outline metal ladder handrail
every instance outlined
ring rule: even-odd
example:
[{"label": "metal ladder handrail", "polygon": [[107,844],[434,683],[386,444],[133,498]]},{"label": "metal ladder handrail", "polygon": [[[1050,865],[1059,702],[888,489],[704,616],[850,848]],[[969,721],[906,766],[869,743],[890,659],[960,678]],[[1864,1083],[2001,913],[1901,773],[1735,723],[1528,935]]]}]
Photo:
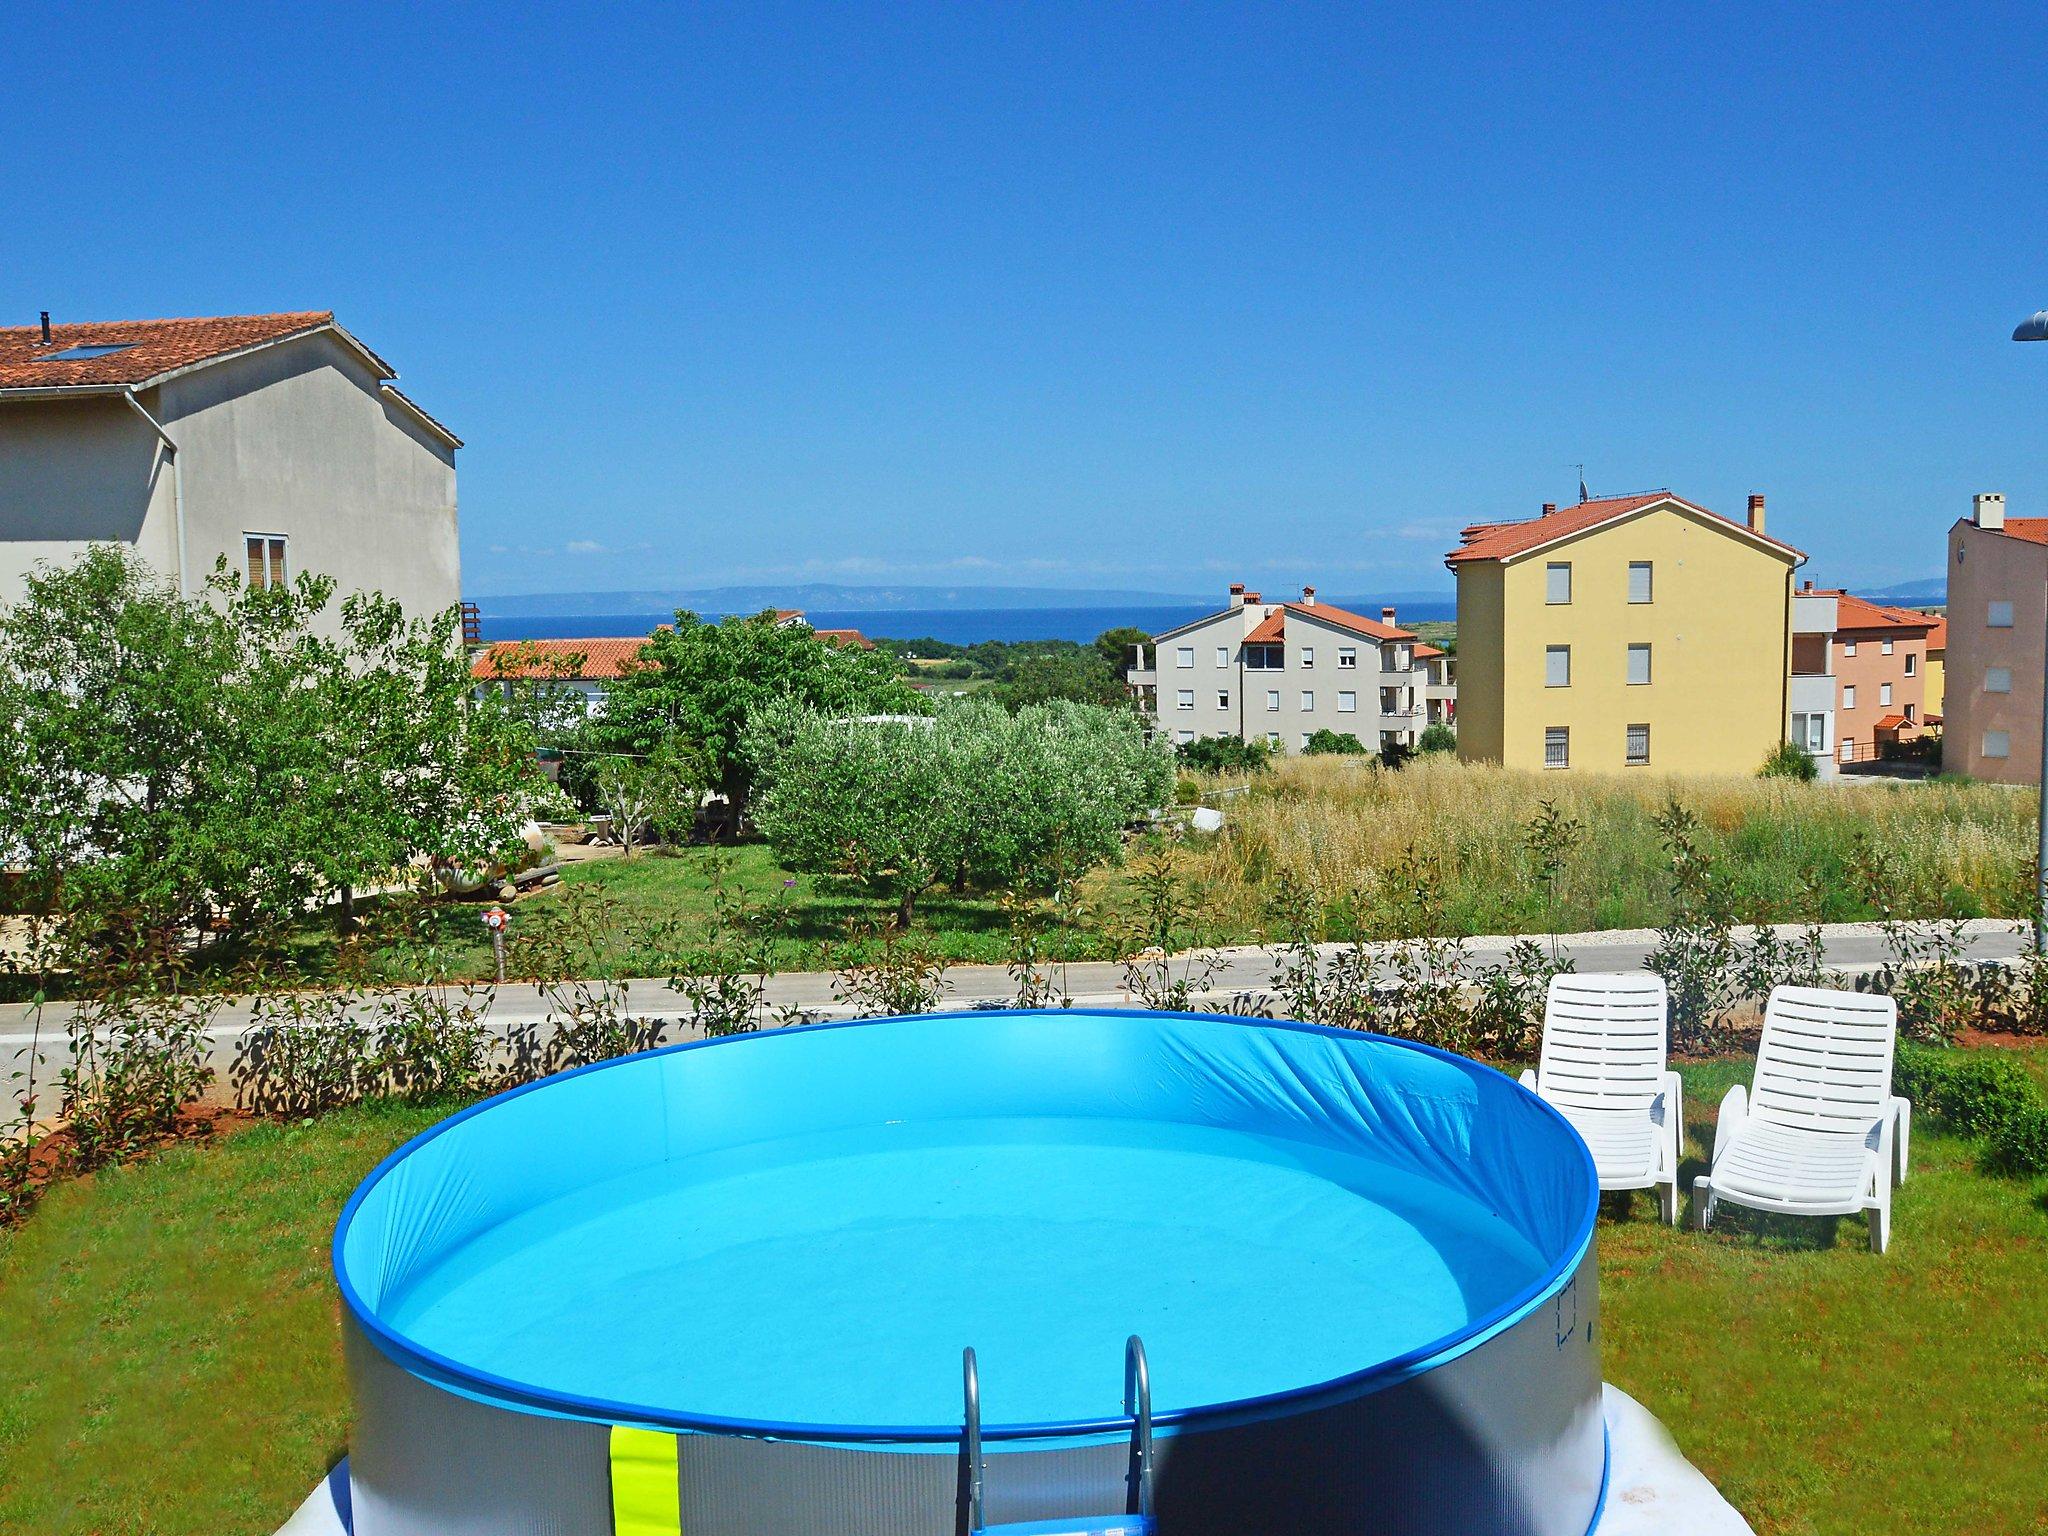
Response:
[{"label": "metal ladder handrail", "polygon": [[[1148,1362],[1141,1338],[1133,1333],[1126,1341],[1123,1413],[1132,1423],[1131,1453],[1126,1477],[1127,1487],[1126,1512],[1149,1518],[1153,1515],[1153,1443],[1151,1393]],[[980,1394],[976,1353],[971,1346],[963,1348],[962,1361],[964,1416],[963,1450],[966,1461],[966,1495],[970,1532],[985,1529],[984,1508],[985,1461],[982,1442]]]}]

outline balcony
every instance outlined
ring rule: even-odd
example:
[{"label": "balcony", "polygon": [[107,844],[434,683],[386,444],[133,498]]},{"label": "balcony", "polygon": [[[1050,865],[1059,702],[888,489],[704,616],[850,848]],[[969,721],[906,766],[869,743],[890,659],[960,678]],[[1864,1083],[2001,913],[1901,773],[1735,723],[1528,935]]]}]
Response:
[{"label": "balcony", "polygon": [[1790,677],[1790,712],[1795,713],[1832,713],[1836,705],[1837,692],[1835,675],[1831,673],[1796,672]]},{"label": "balcony", "polygon": [[1158,677],[1153,648],[1143,645],[1133,645],[1128,652],[1125,680],[1132,688],[1156,687]]}]

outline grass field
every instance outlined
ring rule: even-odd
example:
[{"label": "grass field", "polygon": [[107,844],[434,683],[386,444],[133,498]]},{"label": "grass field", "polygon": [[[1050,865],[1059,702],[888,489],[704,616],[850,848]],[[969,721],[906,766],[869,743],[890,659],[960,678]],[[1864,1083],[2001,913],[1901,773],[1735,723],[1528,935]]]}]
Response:
[{"label": "grass field", "polygon": [[[1652,819],[1673,796],[1700,816],[1704,849],[1716,859],[1740,921],[1856,920],[1877,916],[1854,870],[1859,838],[1881,851],[1898,872],[1896,899],[1902,915],[2013,916],[2034,848],[2033,797],[1995,787],[1954,783],[1882,783],[1833,788],[1780,781],[1541,775],[1425,758],[1394,774],[1356,758],[1288,758],[1251,780],[1187,780],[1226,811],[1225,834],[1171,846],[1197,907],[1185,929],[1201,943],[1258,943],[1269,936],[1271,899],[1283,870],[1337,898],[1372,886],[1412,848],[1434,860],[1438,932],[1464,934],[1655,927],[1670,914],[1667,863]],[[720,850],[697,847],[566,866],[562,887],[521,899],[512,913],[515,931],[543,926],[564,888],[606,892],[617,902],[585,962],[591,975],[662,975],[710,921],[712,868],[729,859],[731,882],[758,902],[786,896],[791,917],[777,955],[783,969],[828,969],[845,950],[848,921],[886,918],[886,903],[843,879],[788,871],[765,843]],[[490,975],[490,953],[475,903],[427,907],[421,944],[385,942],[389,916],[367,902],[377,974],[387,980],[417,979],[427,952],[464,979]],[[1012,920],[1000,892],[933,890],[918,902],[916,930],[948,962],[1005,962]],[[1083,880],[1081,919],[1067,935],[1070,959],[1113,958],[1126,950],[1136,896],[1131,865],[1097,870]],[[1545,798],[1584,828],[1547,906],[1523,838]],[[307,923],[295,948],[305,976],[331,971],[333,939],[325,924]],[[1165,845],[1154,836],[1133,843],[1133,858]],[[681,930],[658,943],[651,931],[670,918]]]},{"label": "grass field", "polygon": [[[1913,1179],[1897,1194],[1892,1252],[1870,1256],[1860,1222],[1747,1221],[1735,1211],[1709,1235],[1658,1227],[1646,1195],[1599,1226],[1605,1373],[1666,1421],[1686,1452],[1766,1536],[1967,1531],[1992,1536],[2048,1530],[2048,1486],[2039,1460],[2048,1432],[2048,1181],[2020,1184],[1975,1173],[1967,1146],[1918,1126]],[[369,1105],[302,1126],[264,1125],[56,1188],[25,1227],[0,1239],[0,1530],[105,1536],[224,1536],[272,1531],[347,1445],[348,1423],[326,1242],[347,1191],[388,1149],[435,1118],[432,1110]],[[1712,1106],[1747,1063],[1710,1063],[1686,1069],[1693,1148],[1705,1146]],[[2048,1071],[2048,1047],[2029,1058]]]}]

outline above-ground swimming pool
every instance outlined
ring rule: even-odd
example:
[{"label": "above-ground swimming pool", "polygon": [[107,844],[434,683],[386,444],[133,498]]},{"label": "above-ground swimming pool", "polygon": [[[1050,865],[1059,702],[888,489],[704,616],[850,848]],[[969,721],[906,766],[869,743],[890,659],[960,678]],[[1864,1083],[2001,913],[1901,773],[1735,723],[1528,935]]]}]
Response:
[{"label": "above-ground swimming pool", "polygon": [[[1163,1533],[1448,1532],[1580,1536],[1597,1523],[1605,1476],[1591,1242],[1597,1182],[1584,1146],[1556,1113],[1500,1074],[1458,1057],[1378,1037],[1212,1015],[1045,1011],[935,1015],[788,1030],[673,1048],[585,1069],[485,1102],[401,1147],[355,1193],[334,1239],[358,1418],[350,1466],[358,1536],[522,1532],[708,1536],[961,1536],[981,1490],[987,1522],[1072,1522],[1151,1505]],[[1137,1335],[1150,1364],[1150,1458],[1126,1402],[1126,1340]],[[963,1349],[978,1366],[980,1457],[967,1450]]]}]

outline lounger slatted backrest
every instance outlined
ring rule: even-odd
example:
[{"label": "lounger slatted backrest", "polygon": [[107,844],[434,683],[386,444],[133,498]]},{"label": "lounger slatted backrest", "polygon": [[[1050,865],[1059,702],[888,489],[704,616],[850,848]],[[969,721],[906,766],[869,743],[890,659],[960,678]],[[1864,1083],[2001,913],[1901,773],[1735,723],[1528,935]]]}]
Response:
[{"label": "lounger slatted backrest", "polygon": [[1773,990],[1768,1003],[1750,1104],[1750,1115],[1766,1122],[1812,1130],[1864,1134],[1888,1111],[1898,1010],[1890,997],[1812,988],[1782,987]]},{"label": "lounger slatted backrest", "polygon": [[1550,980],[1538,1071],[1539,1092],[1560,1107],[1589,1110],[1627,1110],[1646,1113],[1663,1086],[1661,1079],[1666,1067],[1666,987],[1659,976],[1642,973],[1609,975],[1561,975]]}]

